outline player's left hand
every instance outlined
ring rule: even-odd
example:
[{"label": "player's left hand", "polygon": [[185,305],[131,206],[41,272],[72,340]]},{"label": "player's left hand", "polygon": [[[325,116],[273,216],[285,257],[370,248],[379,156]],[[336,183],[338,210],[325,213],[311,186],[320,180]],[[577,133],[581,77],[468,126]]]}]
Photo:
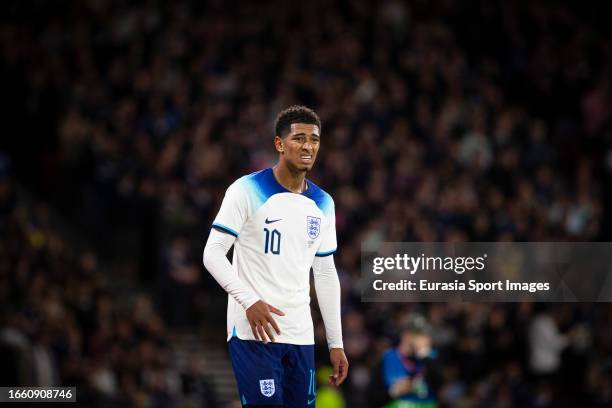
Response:
[{"label": "player's left hand", "polygon": [[347,377],[349,364],[343,349],[341,348],[332,348],[330,351],[330,361],[332,365],[333,370],[333,374],[329,378],[329,384],[331,385],[338,386],[344,382]]}]

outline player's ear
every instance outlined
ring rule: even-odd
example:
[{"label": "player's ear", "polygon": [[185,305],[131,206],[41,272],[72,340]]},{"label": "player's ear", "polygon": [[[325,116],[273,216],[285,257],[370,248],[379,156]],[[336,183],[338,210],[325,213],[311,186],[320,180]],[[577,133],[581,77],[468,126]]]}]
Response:
[{"label": "player's ear", "polygon": [[274,142],[276,150],[280,153],[283,154],[284,152],[284,148],[282,138],[278,136],[275,136]]}]

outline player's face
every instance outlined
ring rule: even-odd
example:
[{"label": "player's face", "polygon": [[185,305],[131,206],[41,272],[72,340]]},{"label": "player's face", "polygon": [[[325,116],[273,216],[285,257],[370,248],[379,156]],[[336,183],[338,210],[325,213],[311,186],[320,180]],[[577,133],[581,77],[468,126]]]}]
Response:
[{"label": "player's face", "polygon": [[281,155],[281,160],[284,160],[287,165],[293,169],[300,171],[309,171],[312,167],[316,159],[320,145],[320,131],[317,125],[300,123],[293,123],[290,128],[289,134],[283,138],[277,137],[275,143],[277,149]]}]

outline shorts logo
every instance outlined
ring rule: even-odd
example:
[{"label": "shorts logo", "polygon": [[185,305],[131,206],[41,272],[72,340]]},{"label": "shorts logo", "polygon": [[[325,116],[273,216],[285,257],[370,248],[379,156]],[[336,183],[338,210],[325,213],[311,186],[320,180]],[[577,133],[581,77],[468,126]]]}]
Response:
[{"label": "shorts logo", "polygon": [[271,397],[275,392],[275,386],[274,379],[265,379],[260,381],[259,380],[261,393],[266,397]]},{"label": "shorts logo", "polygon": [[308,235],[311,239],[315,239],[319,236],[321,219],[317,217],[309,216],[307,216],[307,229]]}]

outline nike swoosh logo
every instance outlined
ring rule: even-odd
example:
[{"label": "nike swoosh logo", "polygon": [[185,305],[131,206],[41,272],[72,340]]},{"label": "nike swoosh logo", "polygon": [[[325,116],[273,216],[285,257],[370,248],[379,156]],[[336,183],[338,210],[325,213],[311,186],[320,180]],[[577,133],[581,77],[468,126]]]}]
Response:
[{"label": "nike swoosh logo", "polygon": [[281,219],[272,220],[268,220],[267,217],[265,221],[266,224],[270,224],[281,220]]},{"label": "nike swoosh logo", "polygon": [[308,400],[307,405],[310,405],[316,401],[316,398],[315,398],[311,400]]}]

